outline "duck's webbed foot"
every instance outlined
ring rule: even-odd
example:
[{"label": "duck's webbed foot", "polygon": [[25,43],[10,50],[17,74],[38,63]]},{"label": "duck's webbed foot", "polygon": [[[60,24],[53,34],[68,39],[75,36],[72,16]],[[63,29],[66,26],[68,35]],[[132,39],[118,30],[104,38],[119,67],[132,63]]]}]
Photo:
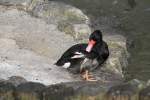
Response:
[{"label": "duck's webbed foot", "polygon": [[86,71],[82,73],[82,78],[87,81],[97,81],[92,74],[90,74],[88,70],[84,70]]}]

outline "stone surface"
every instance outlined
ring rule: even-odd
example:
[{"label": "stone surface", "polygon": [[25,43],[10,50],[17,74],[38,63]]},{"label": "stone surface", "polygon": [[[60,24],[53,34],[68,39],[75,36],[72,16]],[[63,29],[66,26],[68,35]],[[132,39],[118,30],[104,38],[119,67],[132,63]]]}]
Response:
[{"label": "stone surface", "polygon": [[30,3],[32,1],[30,0],[0,0],[0,4],[5,5],[25,5],[26,3]]},{"label": "stone surface", "polygon": [[11,83],[16,86],[17,86],[23,83],[27,83],[27,80],[22,77],[18,76],[11,76],[11,78],[10,76],[8,80],[5,80],[9,83]]},{"label": "stone surface", "polygon": [[120,83],[114,84],[108,83],[94,82],[86,82],[82,81],[78,82],[73,82],[63,83],[46,86],[43,85],[43,84],[31,82],[23,83],[15,87],[10,83],[5,82],[7,81],[0,82],[0,99],[3,100],[61,100],[59,99],[64,100],[149,100],[149,86],[147,87],[145,86],[141,88],[138,87],[141,85],[141,81],[135,79],[125,83]]},{"label": "stone surface", "polygon": [[6,12],[1,12],[0,17],[0,35],[1,37],[0,42],[1,40],[0,47],[1,47],[0,52],[1,57],[0,61],[1,68],[0,73],[1,71],[0,77],[6,79],[9,77],[14,76],[21,76],[30,81],[43,82],[41,83],[50,84],[60,82],[70,81],[73,80],[67,71],[63,69],[57,67],[53,65],[58,58],[65,50],[73,44],[75,43],[72,38],[71,36],[65,35],[65,33],[58,31],[56,26],[52,24],[47,24],[43,21],[32,17],[26,13],[22,11],[18,11],[17,9],[11,9],[9,10],[4,11]]},{"label": "stone surface", "polygon": [[[123,73],[122,68],[127,67],[127,62],[128,54],[126,46],[126,40],[123,36],[114,34],[119,32],[117,31],[112,31],[120,25],[116,20],[118,16],[114,16],[113,12],[114,13],[120,12],[124,15],[129,16],[138,15],[135,13],[131,14],[129,11],[133,10],[137,11],[140,9],[135,9],[137,5],[144,5],[137,0],[140,3],[138,4],[134,0],[128,0],[128,7],[124,2],[125,0],[121,1],[115,0],[110,0],[110,5],[106,3],[109,1],[102,0],[102,3],[97,3],[99,8],[97,12],[101,14],[109,13],[109,15],[114,19],[110,20],[108,17],[102,16],[97,16],[100,18],[100,22],[96,20],[94,28],[101,28],[103,30],[104,40],[108,43],[110,51],[110,56],[108,60],[101,69],[96,70],[94,73],[99,81],[90,83],[81,81],[80,77],[72,75],[65,70],[52,65],[61,55],[67,48],[74,44],[78,42],[87,42],[87,37],[91,31],[91,29],[88,25],[90,21],[88,17],[79,9],[75,7],[58,2],[48,2],[48,0],[0,0],[0,4],[4,5],[0,7],[0,74],[0,99],[13,100],[19,99],[20,100],[38,100],[43,98],[50,100],[59,100],[57,99],[66,100],[133,100],[150,100],[149,91],[150,91],[149,87],[144,88],[139,94],[137,93],[141,88],[145,87],[139,81],[135,80],[128,83],[122,83]],[[122,20],[126,21],[124,25],[132,27],[134,25],[128,25],[132,23],[132,18],[126,18]],[[51,85],[45,88],[45,86],[41,84],[37,83],[27,83],[27,81],[31,81],[43,83],[47,85],[52,84],[57,84],[55,85]],[[98,0],[85,0],[86,2],[84,5],[91,3],[96,3]],[[18,6],[23,6],[24,10],[30,12],[30,15],[26,12],[18,10]],[[95,11],[95,5],[89,4],[91,5],[86,5]],[[149,12],[149,8],[142,8],[142,11]],[[131,23],[126,22],[127,19],[131,19]],[[97,23],[102,23],[102,25],[97,25]],[[82,9],[87,6],[81,6]],[[71,82],[69,83],[60,83],[62,82]],[[81,2],[77,4],[83,5]],[[16,91],[14,96],[14,88]],[[139,26],[139,23],[134,26]],[[12,85],[13,83],[16,87],[16,88]],[[106,99],[105,96],[110,97]],[[77,1],[75,0],[68,0],[71,1]],[[145,26],[149,28],[148,25]],[[106,91],[108,91],[106,95]],[[81,82],[74,82],[79,81]]]},{"label": "stone surface", "polygon": [[106,66],[103,67],[112,72],[114,72],[119,75],[122,76],[123,76],[123,68],[125,68],[126,67],[128,63],[127,59],[129,56],[128,52],[127,51],[126,42],[126,38],[120,35],[111,35],[109,36],[110,35],[106,36],[105,35],[104,39],[108,44],[110,52],[110,55],[108,61],[106,62]]},{"label": "stone surface", "polygon": [[70,34],[76,39],[82,39],[86,37],[87,38],[89,34],[90,32],[91,34],[91,30],[88,25],[90,23],[90,19],[79,9],[69,5],[65,4],[61,2],[47,1],[49,2],[43,2],[39,3],[34,7],[33,8],[30,12],[35,16],[43,19],[46,20],[47,23],[52,23],[57,25],[58,29],[66,33],[66,34]]},{"label": "stone surface", "polygon": [[[85,42],[89,39],[86,35],[89,35],[91,29],[89,27],[87,22],[88,22],[87,16],[78,9],[74,7],[62,3],[52,2],[46,2],[44,3],[38,3],[33,9],[33,16],[28,13],[24,11],[19,10],[15,9],[17,8],[0,6],[3,9],[0,9],[0,57],[0,78],[7,79],[12,76],[22,76],[25,80],[30,81],[43,83],[47,85],[59,83],[64,82],[68,82],[81,81],[80,75],[73,75],[63,68],[57,67],[53,65],[58,58],[60,57],[63,52],[71,46],[77,43]],[[122,71],[122,67],[126,66],[127,55],[126,44],[126,40],[123,36],[117,35],[108,35],[103,32],[104,40],[108,43],[110,51],[110,56],[104,67],[93,72],[97,79],[101,82],[105,81],[109,82],[114,83],[122,81],[123,75]],[[72,26],[69,26],[70,33],[74,35],[68,35],[65,33],[58,30],[61,21],[66,24],[70,22]],[[61,12],[58,10],[62,10],[68,15]],[[70,13],[77,17],[72,17]],[[57,8],[56,12],[52,11]],[[79,34],[83,32],[87,34],[81,34]],[[21,83],[19,83],[13,83],[17,85]],[[77,42],[76,38],[80,39]],[[51,6],[55,8],[51,9]],[[56,15],[60,13],[60,16]],[[78,34],[74,34],[74,30],[76,33]],[[59,7],[63,7],[62,9]],[[36,16],[39,18],[34,17]],[[63,27],[62,30],[63,32]],[[70,17],[71,16],[71,20]]]},{"label": "stone surface", "polygon": [[43,96],[44,98],[42,99],[47,100],[61,100],[59,99],[63,100],[67,100],[65,99],[70,97],[68,96],[72,96],[74,93],[74,91],[72,87],[67,87],[66,85],[58,84],[59,85],[55,85],[47,87],[43,92]]},{"label": "stone surface", "polygon": [[48,1],[50,2],[42,2],[41,4],[37,4],[33,9],[32,11],[33,15],[41,18],[47,19],[47,22],[51,23],[55,23],[56,25],[59,21],[63,21],[63,20],[67,21],[67,20],[71,23],[84,23],[88,24],[89,23],[89,19],[81,10],[70,5],[65,4],[60,2]]}]

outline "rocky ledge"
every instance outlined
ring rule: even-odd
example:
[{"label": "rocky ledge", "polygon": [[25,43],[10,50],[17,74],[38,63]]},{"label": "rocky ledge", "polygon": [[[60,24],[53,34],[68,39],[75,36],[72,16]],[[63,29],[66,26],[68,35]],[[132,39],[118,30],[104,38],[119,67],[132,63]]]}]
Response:
[{"label": "rocky ledge", "polygon": [[110,85],[112,84],[105,83],[103,84],[99,82],[71,82],[58,84],[47,86],[44,85],[39,83],[29,82],[22,83],[16,86],[15,86],[11,83],[6,81],[0,82],[0,99],[3,100],[149,100],[150,98],[150,88],[149,86],[145,87],[147,85],[137,80],[132,80],[132,81],[125,83],[115,84],[115,86]]},{"label": "rocky ledge", "polygon": [[[17,1],[13,0],[9,0],[6,2],[2,0],[0,3],[1,4],[0,8],[0,37],[1,35],[0,42],[0,78],[6,80],[10,77],[15,76],[23,77],[28,81],[34,82],[38,82],[42,83],[46,85],[54,84],[64,82],[69,82],[82,81],[79,75],[73,75],[67,72],[65,69],[56,67],[54,64],[55,62],[61,55],[65,50],[74,44],[81,42],[87,42],[88,37],[92,30],[89,26],[90,20],[81,10],[70,5],[59,2],[48,1],[36,0],[29,2],[29,0]],[[100,81],[117,82],[121,82],[123,79],[123,75],[122,68],[127,66],[127,61],[128,53],[126,49],[126,40],[123,36],[116,34],[107,34],[104,30],[103,34],[104,36],[104,40],[108,43],[110,52],[110,56],[107,62],[99,69],[93,72],[98,80]]]},{"label": "rocky ledge", "polygon": [[[69,73],[63,68],[59,68],[53,65],[65,50],[74,44],[81,42],[87,42],[88,37],[92,30],[89,26],[91,20],[79,9],[67,4],[45,0],[0,0],[0,66],[0,76],[1,80],[0,85],[0,98],[8,100],[42,100],[61,100],[78,100],[114,100],[115,96],[126,95],[130,98],[130,94],[142,94],[139,96],[143,96],[143,92],[134,92],[140,90],[138,82],[133,82],[136,84],[127,83],[123,83],[124,77],[122,69],[127,66],[127,62],[128,54],[126,46],[126,39],[122,36],[117,34],[108,34],[103,30],[104,39],[109,45],[110,54],[109,58],[105,64],[103,64],[101,68],[93,72],[98,80],[98,82],[91,83],[82,81],[79,75],[73,75]],[[145,93],[146,90],[141,90]],[[106,93],[108,98],[105,97]]]}]

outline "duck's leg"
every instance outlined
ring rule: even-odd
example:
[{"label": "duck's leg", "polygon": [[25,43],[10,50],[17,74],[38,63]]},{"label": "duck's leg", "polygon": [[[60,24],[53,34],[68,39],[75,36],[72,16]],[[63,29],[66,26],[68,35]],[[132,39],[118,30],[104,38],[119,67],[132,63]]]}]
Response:
[{"label": "duck's leg", "polygon": [[94,79],[92,74],[91,73],[90,75],[88,70],[84,70],[86,71],[82,74],[82,78],[86,80],[87,81],[97,81],[95,78]]}]

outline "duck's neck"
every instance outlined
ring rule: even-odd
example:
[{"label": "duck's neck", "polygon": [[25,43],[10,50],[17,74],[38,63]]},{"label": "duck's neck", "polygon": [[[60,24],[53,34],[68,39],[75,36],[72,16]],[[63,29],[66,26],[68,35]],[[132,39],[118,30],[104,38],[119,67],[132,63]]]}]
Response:
[{"label": "duck's neck", "polygon": [[99,41],[94,45],[97,46],[102,46],[103,42],[103,40]]}]

